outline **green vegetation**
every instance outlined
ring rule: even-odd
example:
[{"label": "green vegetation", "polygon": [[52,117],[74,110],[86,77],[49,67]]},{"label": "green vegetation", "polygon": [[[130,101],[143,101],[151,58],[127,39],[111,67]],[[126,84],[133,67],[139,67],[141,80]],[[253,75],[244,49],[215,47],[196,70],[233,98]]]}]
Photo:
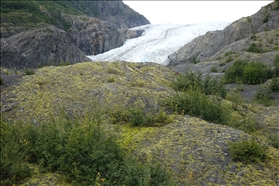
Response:
[{"label": "green vegetation", "polygon": [[264,86],[260,86],[257,91],[255,95],[255,97],[256,101],[260,104],[262,104],[266,106],[269,106],[273,104],[273,99],[271,95],[271,91],[270,87]]},{"label": "green vegetation", "polygon": [[174,81],[172,87],[173,85],[174,90],[179,91],[187,91],[192,89],[194,90],[198,90],[205,94],[206,95],[215,95],[219,96],[223,98],[225,97],[227,92],[224,86],[224,82],[223,81],[213,77],[209,75],[207,75],[204,77],[202,77],[202,73],[198,72],[199,73],[190,72],[186,72],[183,74],[179,74],[175,81]]},{"label": "green vegetation", "polygon": [[216,66],[212,66],[210,70],[212,72],[218,72],[218,70]]},{"label": "green vegetation", "polygon": [[194,57],[191,59],[191,63],[192,63],[196,64],[200,62],[197,58],[198,57]]},{"label": "green vegetation", "polygon": [[275,56],[274,63],[275,69],[273,71],[273,76],[278,77],[279,77],[279,53]]},{"label": "green vegetation", "polygon": [[[88,1],[55,1],[53,0],[49,1],[45,1],[37,0],[39,1],[34,1],[12,0],[14,1],[3,0],[1,3],[1,16],[4,22],[16,24],[16,25],[28,28],[35,27],[39,23],[45,23],[53,25],[57,27],[66,31],[69,31],[72,25],[72,22],[65,18],[62,14],[63,13],[74,15],[81,15],[86,14],[84,15],[94,16],[99,15],[98,6],[97,2]],[[6,29],[9,29],[8,25]]]},{"label": "green vegetation", "polygon": [[19,123],[15,124],[4,121],[1,122],[1,159],[0,163],[1,177],[1,185],[6,185],[19,184],[25,178],[29,177],[31,173],[27,163],[39,164],[41,172],[56,172],[65,176],[68,182],[78,185],[89,185],[93,183],[104,185],[172,185],[173,179],[164,167],[154,162],[150,163],[140,163],[132,156],[124,152],[116,142],[118,138],[114,129],[106,129],[103,122],[103,114],[101,110],[96,107],[95,112],[86,114],[81,118],[70,118],[62,113],[58,120],[48,123],[42,123],[38,125],[23,123]]},{"label": "green vegetation", "polygon": [[244,50],[248,52],[259,53],[264,53],[269,51],[264,49],[263,48],[262,44],[258,44],[258,46],[256,43],[252,43],[248,48],[247,50]]},{"label": "green vegetation", "polygon": [[36,72],[32,69],[25,69],[24,72],[26,75],[34,75],[35,73]]},{"label": "green vegetation", "polygon": [[132,127],[133,126],[160,126],[168,123],[172,121],[170,117],[162,110],[158,110],[160,111],[158,113],[154,111],[148,112],[149,113],[144,112],[144,109],[139,107],[132,107],[128,109],[124,108],[122,108],[114,109],[110,111],[111,118],[111,122],[115,124],[116,123],[130,123]]},{"label": "green vegetation", "polygon": [[266,14],[263,20],[263,23],[267,23],[269,19],[270,15],[271,14],[267,14],[267,16]]},{"label": "green vegetation", "polygon": [[268,79],[272,77],[272,72],[270,68],[269,68],[264,64],[257,62],[252,62],[250,63],[246,60],[236,60],[233,65],[229,68],[227,70],[225,73],[225,78],[227,83],[233,83],[240,82],[250,84],[259,84],[264,82]]},{"label": "green vegetation", "polygon": [[252,139],[254,140],[244,140],[240,142],[234,142],[229,143],[229,151],[231,155],[234,160],[240,161],[247,164],[250,163],[257,163],[261,161],[264,161],[267,157],[267,151],[268,147],[265,145],[259,144],[256,140]]},{"label": "green vegetation", "polygon": [[[208,75],[203,78],[201,73],[186,72],[185,74],[180,74],[177,78],[173,83],[173,88],[178,91],[183,91],[178,93],[169,99],[165,100],[165,104],[172,110],[182,115],[187,114],[194,116],[199,117],[207,121],[223,124],[225,124],[228,116],[225,108],[221,105],[221,100],[218,96],[225,98],[227,92],[222,81],[212,77]],[[206,95],[214,95],[210,97]]]},{"label": "green vegetation", "polygon": [[201,91],[197,89],[195,90],[191,89],[184,93],[178,94],[177,94],[168,100],[166,100],[165,104],[172,110],[182,115],[187,114],[191,116],[195,116],[203,119],[207,121],[222,124],[226,124],[228,117],[225,107],[222,106],[222,104],[221,100],[217,97],[211,96],[213,97],[209,98]]},{"label": "green vegetation", "polygon": [[251,134],[256,131],[260,128],[258,124],[257,124],[255,120],[250,117],[245,117],[244,119],[238,122],[233,121],[233,122],[228,123],[229,126],[243,131],[246,133]]},{"label": "green vegetation", "polygon": [[279,149],[279,136],[276,131],[272,130],[273,129],[269,129],[267,130],[266,130],[264,134],[268,137],[268,143],[273,147]]}]

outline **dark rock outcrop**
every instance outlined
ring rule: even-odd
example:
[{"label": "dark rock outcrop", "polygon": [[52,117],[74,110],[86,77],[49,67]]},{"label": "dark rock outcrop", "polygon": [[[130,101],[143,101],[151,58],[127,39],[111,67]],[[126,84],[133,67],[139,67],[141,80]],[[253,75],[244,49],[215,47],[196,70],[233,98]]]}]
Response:
[{"label": "dark rock outcrop", "polygon": [[82,16],[82,18],[78,18],[74,20],[71,29],[71,35],[73,38],[75,43],[81,51],[82,51],[87,55],[95,55],[112,49],[121,46],[125,40],[125,34],[126,30],[120,29],[114,25],[108,22],[97,19],[92,17]]},{"label": "dark rock outcrop", "polygon": [[73,64],[74,63],[86,61],[90,61],[90,59],[86,57],[84,53],[80,51],[76,45],[71,41],[71,37],[64,31],[57,28],[53,26],[43,26],[43,27],[19,33],[8,38],[1,38],[1,66],[9,68],[35,68],[39,66],[49,65],[53,65],[65,62]]},{"label": "dark rock outcrop", "polygon": [[193,60],[193,59],[208,58],[212,56],[224,47],[247,37],[251,36],[252,34],[261,32],[266,30],[279,29],[279,10],[274,9],[277,6],[278,2],[274,2],[262,8],[257,13],[249,17],[246,17],[234,22],[221,31],[208,32],[204,35],[196,38],[191,42],[185,45],[176,52],[169,56],[171,63],[178,63],[189,62]]}]

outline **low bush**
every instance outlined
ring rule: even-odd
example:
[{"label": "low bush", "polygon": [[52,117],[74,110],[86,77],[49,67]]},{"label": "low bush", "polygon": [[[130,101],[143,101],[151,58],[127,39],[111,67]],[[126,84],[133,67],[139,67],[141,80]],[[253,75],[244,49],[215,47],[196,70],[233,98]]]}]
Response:
[{"label": "low bush", "polygon": [[272,77],[272,73],[271,69],[266,66],[266,65],[261,63],[255,62],[248,63],[248,61],[244,60],[238,60],[230,67],[229,67],[225,73],[225,78],[227,83],[234,83],[238,82],[250,84],[259,84],[265,82],[267,79]]},{"label": "low bush", "polygon": [[167,106],[172,110],[180,114],[189,114],[190,116],[194,116],[199,117],[207,121],[221,124],[225,124],[228,118],[228,114],[226,113],[226,109],[222,106],[220,98],[213,96],[209,98],[206,95],[206,94],[196,88],[180,94],[177,94],[171,98],[165,101],[166,106]]},{"label": "low bush", "polygon": [[216,66],[212,66],[210,70],[212,72],[218,72],[218,70]]},{"label": "low bush", "polygon": [[[56,172],[65,176],[68,182],[77,185],[90,185],[94,184],[105,185],[168,185],[172,184],[172,178],[166,169],[156,163],[152,164],[141,163],[132,156],[123,151],[117,143],[117,136],[114,130],[105,128],[103,124],[102,113],[95,109],[96,112],[86,114],[85,117],[72,119],[62,116],[57,120],[47,123],[42,123],[38,126],[31,124],[7,124],[3,127],[5,132],[1,132],[1,160],[0,164],[1,176],[1,185],[11,185],[21,183],[22,180],[30,175],[30,170],[27,165],[27,162],[38,164],[44,172]],[[1,122],[1,130],[3,125]]]},{"label": "low bush", "polygon": [[254,97],[256,101],[260,104],[262,104],[266,106],[269,106],[273,104],[273,99],[271,95],[271,89],[269,87],[265,86],[260,86],[257,90],[255,95]]},{"label": "low bush", "polygon": [[196,73],[192,72],[186,72],[183,74],[179,74],[175,81],[174,81],[172,85],[175,90],[180,91],[187,91],[190,89],[197,89],[206,94],[207,95],[215,95],[219,96],[223,98],[226,96],[227,92],[226,88],[224,87],[224,83],[223,81],[213,77],[209,75],[204,76],[203,78],[201,72]]},{"label": "low bush", "polygon": [[36,72],[32,69],[25,69],[24,72],[26,75],[34,75],[35,73]]},{"label": "low bush", "polygon": [[268,79],[270,70],[269,70],[267,66],[261,63],[260,63],[253,62],[246,65],[243,70],[243,75],[242,77],[243,83],[252,84],[259,84],[264,82]]},{"label": "low bush", "polygon": [[249,117],[245,117],[242,121],[238,122],[235,122],[228,125],[230,126],[237,129],[241,130],[249,134],[250,134],[258,130],[259,128],[259,126],[253,118]]},{"label": "low bush", "polygon": [[25,149],[27,144],[22,137],[22,132],[20,128],[22,124],[11,124],[7,122],[2,120],[1,123],[1,131],[0,135],[1,143],[0,149],[1,153],[0,160],[0,185],[7,185],[20,184],[22,180],[30,176],[31,175],[31,171],[26,161],[25,160]]},{"label": "low bush", "polygon": [[273,147],[279,149],[279,136],[276,131],[272,130],[273,129],[268,129],[267,131],[266,129],[265,135],[266,135],[268,139],[268,143]]},{"label": "low bush", "polygon": [[259,144],[256,140],[252,139],[254,140],[245,140],[238,142],[229,142],[229,152],[232,158],[237,161],[240,161],[247,164],[250,163],[257,163],[261,161],[264,161],[267,157],[267,151],[268,147],[265,145]]},{"label": "low bush", "polygon": [[273,77],[270,84],[270,90],[273,92],[279,92],[279,82],[278,78],[274,77]]},{"label": "low bush", "polygon": [[258,45],[254,43],[252,43],[248,48],[246,51],[248,52],[259,53],[263,53],[268,52],[268,51],[262,48],[264,47],[260,44]]}]

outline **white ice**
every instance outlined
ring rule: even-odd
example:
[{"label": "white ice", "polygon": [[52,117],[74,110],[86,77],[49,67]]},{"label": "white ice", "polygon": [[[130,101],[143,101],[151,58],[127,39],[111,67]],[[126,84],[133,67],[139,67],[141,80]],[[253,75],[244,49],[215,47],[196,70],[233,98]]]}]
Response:
[{"label": "white ice", "polygon": [[208,22],[206,23],[202,23],[186,25],[172,24],[163,24],[153,25],[151,24],[138,27],[130,28],[133,30],[140,30],[145,29],[144,33],[140,37],[126,40],[122,46],[118,48],[113,49],[104,53],[96,55],[88,56],[92,61],[107,61],[111,62],[116,61],[141,62],[153,62],[164,65],[168,65],[169,63],[168,56],[176,51],[183,46],[191,41],[196,37],[204,34],[208,31],[221,30],[225,28],[229,23],[227,22]]}]

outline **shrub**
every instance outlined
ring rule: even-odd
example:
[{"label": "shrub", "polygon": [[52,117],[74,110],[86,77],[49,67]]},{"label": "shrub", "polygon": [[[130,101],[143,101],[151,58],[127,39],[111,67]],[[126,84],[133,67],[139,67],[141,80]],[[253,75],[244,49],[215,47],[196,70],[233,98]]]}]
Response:
[{"label": "shrub", "polygon": [[1,171],[0,178],[0,185],[10,185],[17,184],[21,183],[22,180],[30,176],[31,175],[31,171],[26,162],[25,161],[26,151],[25,153],[26,142],[22,136],[21,132],[22,132],[20,128],[22,126],[19,124],[11,124],[7,122],[2,120],[1,123],[1,131],[0,136],[1,142],[0,151],[1,149],[0,166],[0,173]]},{"label": "shrub", "polygon": [[248,63],[248,61],[244,60],[238,60],[234,62],[232,66],[227,69],[225,73],[225,78],[227,83],[233,83],[240,79],[242,77],[244,68]]},{"label": "shrub", "polygon": [[265,145],[259,144],[257,141],[253,140],[242,140],[244,141],[236,142],[230,142],[229,145],[229,151],[231,155],[231,157],[235,160],[240,161],[247,164],[248,163],[257,163],[261,161],[264,161],[267,157],[267,151],[268,147]]},{"label": "shrub", "polygon": [[271,91],[269,87],[264,86],[260,86],[257,90],[255,95],[254,97],[258,103],[262,104],[266,106],[268,106],[272,105],[272,101],[273,99],[271,95]]},{"label": "shrub", "polygon": [[210,71],[213,72],[218,72],[218,70],[216,66],[212,66],[214,67],[211,67]]},{"label": "shrub", "polygon": [[239,123],[241,124],[236,128],[238,129],[250,134],[251,134],[251,133],[256,131],[258,127],[257,126],[255,120],[249,117],[245,117],[247,118],[243,118],[245,119]]},{"label": "shrub", "polygon": [[35,71],[31,69],[25,69],[24,72],[26,75],[34,75],[35,73]]},{"label": "shrub", "polygon": [[221,100],[215,97],[207,98],[207,96],[201,91],[197,89],[192,89],[194,90],[189,90],[185,93],[177,94],[171,98],[165,101],[165,104],[172,110],[179,113],[180,114],[189,114],[190,116],[194,116],[199,117],[207,121],[212,122],[223,124],[225,124],[228,116],[226,112],[226,109],[223,108],[221,104]]},{"label": "shrub", "polygon": [[268,138],[268,143],[275,148],[279,149],[279,136],[276,131],[274,131],[270,129],[268,130],[267,130],[265,134]]},{"label": "shrub", "polygon": [[191,59],[191,63],[192,63],[196,64],[200,62],[197,58],[198,57],[194,57]]},{"label": "shrub", "polygon": [[271,81],[270,87],[269,87],[272,92],[279,92],[279,82],[278,78],[274,77],[273,77]]},{"label": "shrub", "polygon": [[271,14],[267,14],[267,16],[266,14],[263,20],[263,23],[267,23],[269,19],[270,15]]},{"label": "shrub", "polygon": [[228,69],[225,73],[225,78],[227,83],[234,83],[239,81],[244,83],[251,84],[257,84],[265,82],[267,79],[271,77],[272,73],[271,69],[269,68],[264,64],[256,62],[253,62],[249,63],[245,60],[237,60],[232,66],[228,68]]},{"label": "shrub", "polygon": [[178,91],[186,91],[190,89],[198,89],[207,95],[214,95],[221,96],[223,99],[226,95],[227,91],[224,86],[224,82],[213,77],[209,75],[207,75],[203,78],[201,73],[199,72],[196,74],[192,72],[186,72],[183,74],[179,74],[175,81],[173,83],[173,88]]},{"label": "shrub", "polygon": [[243,74],[242,79],[243,79],[243,83],[252,84],[258,84],[262,83],[267,80],[268,76],[268,74],[269,70],[267,66],[261,63],[260,63],[253,62],[246,65],[243,70]]},{"label": "shrub", "polygon": [[57,172],[65,176],[70,183],[78,185],[89,185],[93,183],[105,185],[170,185],[172,178],[166,169],[156,163],[152,164],[145,163],[141,163],[132,156],[123,151],[117,143],[117,135],[113,129],[109,130],[103,126],[102,112],[99,108],[94,108],[95,111],[85,114],[83,118],[79,118],[71,119],[65,115],[61,115],[59,119],[49,123],[42,123],[38,126],[31,124],[8,124],[3,127],[2,121],[0,129],[4,128],[5,132],[1,132],[1,160],[0,164],[1,176],[1,184],[11,185],[16,183],[20,183],[20,181],[30,175],[30,170],[26,164],[26,161],[39,164],[42,170],[48,171]]},{"label": "shrub", "polygon": [[262,48],[262,45],[258,45],[254,43],[252,43],[248,48],[246,51],[248,52],[259,53],[263,53],[268,52],[268,51]]}]

